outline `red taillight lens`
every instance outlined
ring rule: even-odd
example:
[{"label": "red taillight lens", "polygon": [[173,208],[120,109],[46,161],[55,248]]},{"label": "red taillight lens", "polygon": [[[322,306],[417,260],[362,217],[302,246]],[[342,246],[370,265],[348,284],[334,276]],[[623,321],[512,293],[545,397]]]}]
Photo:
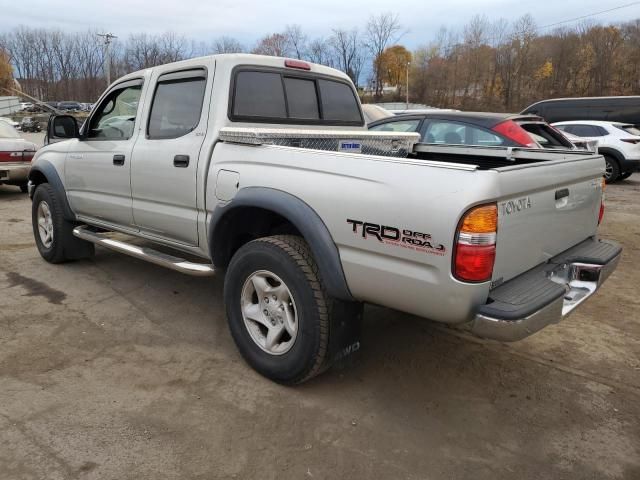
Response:
[{"label": "red taillight lens", "polygon": [[456,236],[455,257],[453,267],[453,274],[458,280],[469,282],[483,282],[491,279],[494,265],[496,250],[497,220],[497,204],[490,204],[472,208],[466,213],[460,222]]},{"label": "red taillight lens", "polygon": [[507,120],[493,127],[492,130],[522,146],[530,148],[535,148],[536,144],[528,132],[515,122],[511,120]]},{"label": "red taillight lens", "polygon": [[477,282],[481,282],[489,280],[492,274],[495,258],[495,245],[482,246],[458,244],[456,249],[455,270],[456,277],[464,281]]},{"label": "red taillight lens", "polygon": [[604,178],[602,180],[602,187],[601,202],[599,212],[598,221],[598,225],[601,224],[604,215],[605,207],[605,194],[606,182]]},{"label": "red taillight lens", "polygon": [[0,151],[0,162],[12,162],[31,161],[36,151]]},{"label": "red taillight lens", "polygon": [[310,71],[311,69],[311,65],[306,62],[298,60],[294,60],[288,59],[286,60],[285,61],[285,67],[292,68],[293,68]]}]

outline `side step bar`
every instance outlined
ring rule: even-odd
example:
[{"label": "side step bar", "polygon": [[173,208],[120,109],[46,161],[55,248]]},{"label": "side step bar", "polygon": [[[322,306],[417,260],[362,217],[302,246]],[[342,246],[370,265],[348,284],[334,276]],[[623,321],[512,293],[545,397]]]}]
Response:
[{"label": "side step bar", "polygon": [[112,250],[162,266],[182,273],[194,276],[211,276],[215,274],[214,265],[191,262],[184,259],[160,252],[151,248],[138,246],[119,240],[109,238],[108,234],[95,232],[86,226],[78,226],[73,229],[73,235],[79,238]]}]

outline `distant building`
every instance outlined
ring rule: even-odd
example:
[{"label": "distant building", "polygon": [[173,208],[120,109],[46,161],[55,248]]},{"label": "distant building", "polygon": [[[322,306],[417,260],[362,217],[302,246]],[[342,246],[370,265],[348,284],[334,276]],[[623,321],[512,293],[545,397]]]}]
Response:
[{"label": "distant building", "polygon": [[20,110],[20,101],[19,97],[13,96],[0,96],[0,116],[10,115]]}]

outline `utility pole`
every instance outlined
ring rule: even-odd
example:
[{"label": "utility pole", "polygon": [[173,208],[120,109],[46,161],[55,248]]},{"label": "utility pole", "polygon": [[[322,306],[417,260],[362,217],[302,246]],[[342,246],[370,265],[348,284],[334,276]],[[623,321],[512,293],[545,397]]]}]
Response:
[{"label": "utility pole", "polygon": [[103,38],[104,40],[105,53],[104,56],[104,69],[105,75],[107,82],[107,86],[109,86],[111,82],[110,65],[110,45],[113,39],[118,38],[118,37],[110,33],[104,34],[95,34],[98,36]]},{"label": "utility pole", "polygon": [[409,69],[411,62],[407,62],[406,75],[406,108],[408,111],[409,107]]}]

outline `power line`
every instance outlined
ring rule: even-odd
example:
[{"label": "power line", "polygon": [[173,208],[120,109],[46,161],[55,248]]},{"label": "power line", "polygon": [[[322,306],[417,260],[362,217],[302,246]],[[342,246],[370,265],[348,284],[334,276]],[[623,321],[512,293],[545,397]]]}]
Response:
[{"label": "power line", "polygon": [[110,66],[110,45],[112,42],[112,40],[118,38],[118,37],[110,33],[103,34],[97,33],[96,35],[104,39],[104,45],[105,49],[104,58],[104,67],[105,75],[107,83],[107,86],[111,84]]},{"label": "power line", "polygon": [[[640,5],[640,0],[602,11],[592,13],[569,19],[538,27],[536,27],[536,31],[568,23],[614,11],[630,7],[631,6]],[[499,36],[493,36],[485,37],[484,40],[486,43],[497,40],[497,41],[511,39],[515,38],[516,34],[507,34]],[[447,53],[453,48],[466,45],[466,42],[457,42],[446,46]]]},{"label": "power line", "polygon": [[554,23],[542,26],[537,29],[543,29],[553,27],[559,25],[576,21],[614,11],[630,7],[630,6],[639,5],[640,1],[636,1],[631,3],[612,8],[605,10],[588,14]]}]

